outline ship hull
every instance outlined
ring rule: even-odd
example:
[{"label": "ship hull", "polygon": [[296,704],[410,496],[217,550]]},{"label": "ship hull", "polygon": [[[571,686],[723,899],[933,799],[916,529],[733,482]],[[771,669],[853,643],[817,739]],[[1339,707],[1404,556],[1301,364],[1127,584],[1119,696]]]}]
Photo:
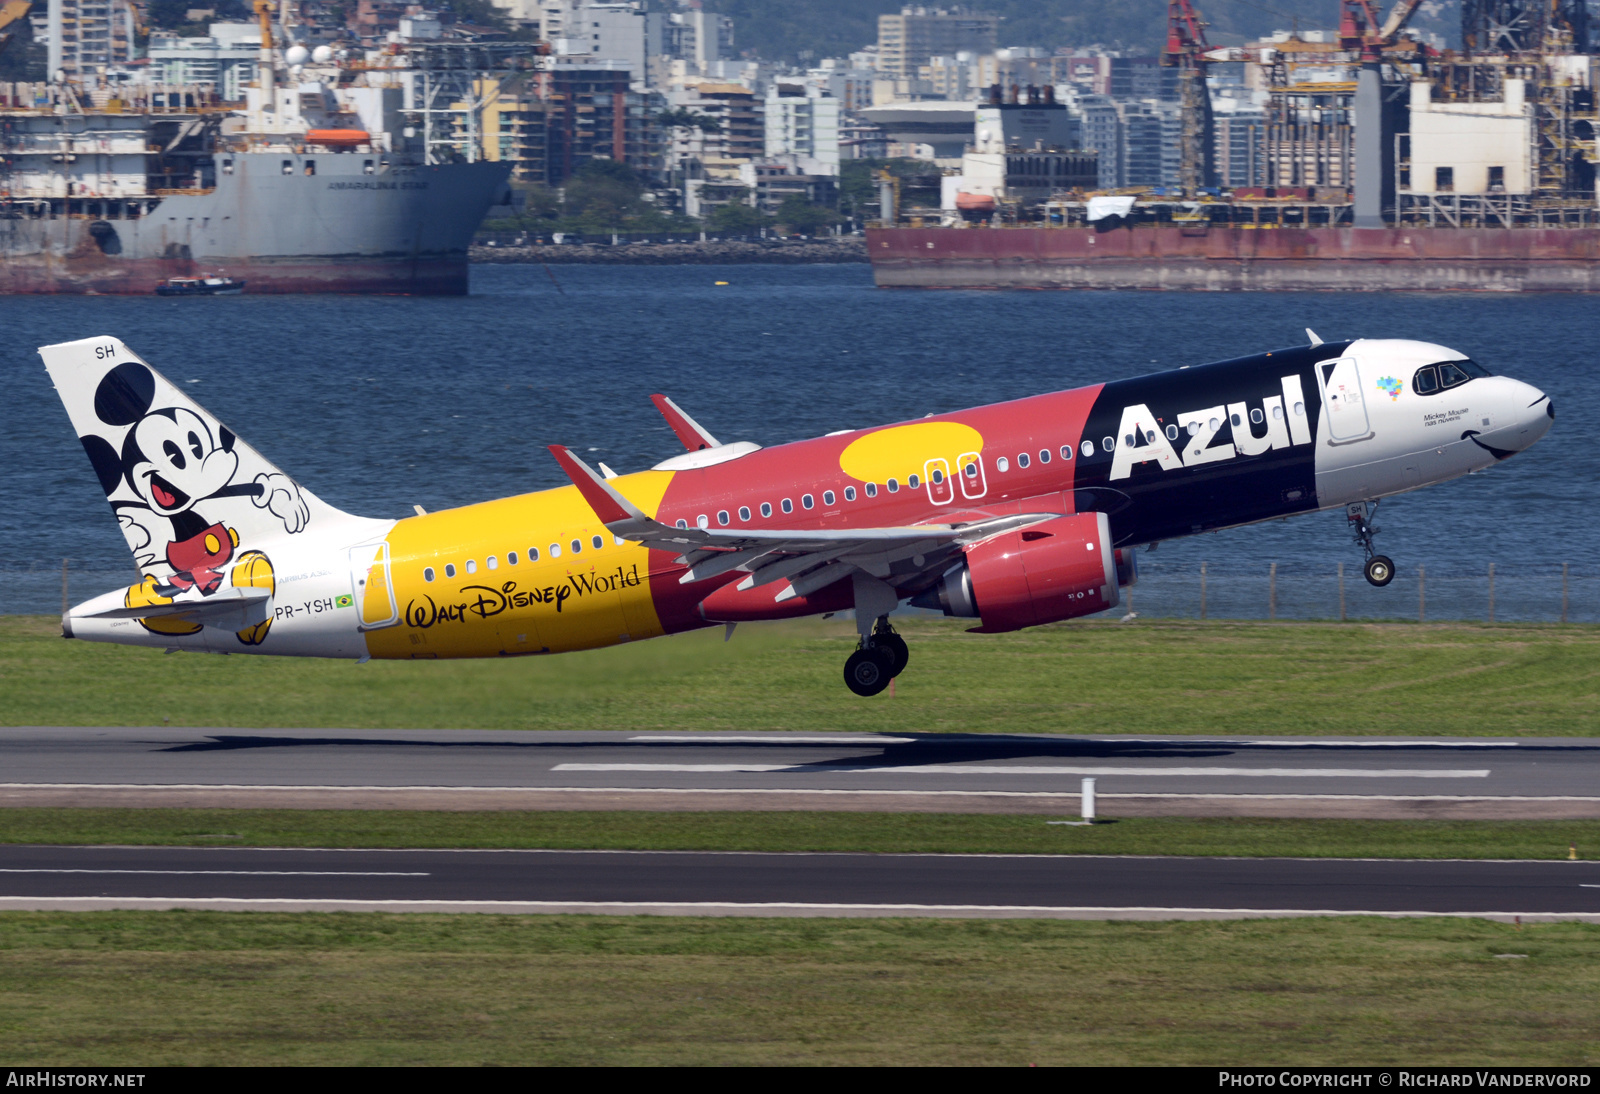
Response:
[{"label": "ship hull", "polygon": [[1528,228],[1268,229],[1144,226],[1103,231],[1077,227],[964,228],[879,228],[866,231],[876,283],[881,287],[1219,291],[1535,291],[1600,292],[1600,228]]},{"label": "ship hull", "polygon": [[[147,295],[168,278],[224,275],[247,281],[247,293],[375,293],[457,295],[468,292],[468,247],[481,219],[505,183],[509,164],[452,164],[367,170],[373,159],[356,154],[300,155],[240,154],[210,192],[163,195],[133,215],[131,202],[77,198],[67,202],[29,203],[0,220],[0,293],[78,293]],[[315,174],[305,174],[306,161],[314,160]]]}]

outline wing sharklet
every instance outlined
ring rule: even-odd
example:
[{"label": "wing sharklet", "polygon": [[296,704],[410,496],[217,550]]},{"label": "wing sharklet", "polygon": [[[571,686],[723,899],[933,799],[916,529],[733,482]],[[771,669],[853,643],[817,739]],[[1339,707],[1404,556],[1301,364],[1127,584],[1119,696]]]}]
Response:
[{"label": "wing sharklet", "polygon": [[651,395],[651,401],[666,420],[679,440],[690,453],[709,448],[721,447],[721,443],[668,397],[660,393]]}]

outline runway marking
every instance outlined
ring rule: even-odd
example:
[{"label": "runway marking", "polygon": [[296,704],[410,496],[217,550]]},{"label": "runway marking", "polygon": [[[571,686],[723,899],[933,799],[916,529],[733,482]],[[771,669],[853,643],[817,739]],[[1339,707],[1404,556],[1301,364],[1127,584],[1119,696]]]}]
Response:
[{"label": "runway marking", "polygon": [[785,764],[562,763],[551,767],[552,772],[803,773],[1017,775],[1236,777],[1399,778],[1486,778],[1490,769],[1463,770],[1429,769],[1252,768],[1208,767],[1015,766],[963,765],[879,765],[861,766],[829,765],[825,767]]},{"label": "runway marking", "polygon": [[107,875],[175,875],[234,876],[302,876],[325,877],[427,877],[432,875],[428,872],[331,871],[216,870],[99,869],[78,868],[0,868],[0,874],[84,874]]},{"label": "runway marking", "polygon": [[[130,784],[89,783],[0,783],[0,790],[196,791],[353,792],[438,792],[499,794],[538,793],[611,794],[800,795],[854,797],[870,796],[975,797],[1077,799],[1077,790],[1037,791],[922,789],[911,790],[887,788],[861,789],[803,787],[646,787],[550,785],[490,786],[417,784],[288,784],[180,783]],[[1146,791],[1126,793],[1100,791],[1097,796],[1103,799],[1178,799],[1259,801],[1263,800],[1350,801],[1432,801],[1569,802],[1600,803],[1600,795],[1446,794],[1347,794],[1168,792]]]},{"label": "runway marking", "polygon": [[1083,906],[875,903],[680,901],[552,901],[200,897],[0,897],[1,904],[73,910],[70,906],[102,907],[121,904],[136,907],[293,907],[306,910],[433,911],[460,912],[585,914],[600,913],[681,915],[904,916],[1115,918],[1226,918],[1366,916],[1388,918],[1485,918],[1512,921],[1514,917],[1534,921],[1600,921],[1600,912],[1359,910],[1274,908],[1224,908],[1169,906]]},{"label": "runway marking", "polygon": [[881,736],[781,736],[686,734],[682,735],[639,735],[626,738],[630,742],[699,742],[703,741],[727,743],[804,743],[827,744],[892,744],[915,743],[917,738]]}]

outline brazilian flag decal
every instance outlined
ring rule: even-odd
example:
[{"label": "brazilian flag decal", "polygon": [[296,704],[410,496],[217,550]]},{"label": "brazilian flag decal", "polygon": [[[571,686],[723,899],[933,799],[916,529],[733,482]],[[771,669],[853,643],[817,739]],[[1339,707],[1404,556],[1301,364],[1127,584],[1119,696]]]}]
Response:
[{"label": "brazilian flag decal", "polygon": [[336,607],[341,608],[348,608],[353,606],[353,596],[349,594],[336,597]]}]

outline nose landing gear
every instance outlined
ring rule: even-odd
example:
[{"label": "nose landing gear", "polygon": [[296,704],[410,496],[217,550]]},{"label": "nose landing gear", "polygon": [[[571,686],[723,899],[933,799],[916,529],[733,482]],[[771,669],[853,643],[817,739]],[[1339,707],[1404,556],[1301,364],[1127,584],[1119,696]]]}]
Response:
[{"label": "nose landing gear", "polygon": [[1379,530],[1372,522],[1377,510],[1378,501],[1347,504],[1347,520],[1355,540],[1367,556],[1364,571],[1365,579],[1375,587],[1386,587],[1395,577],[1395,565],[1389,557],[1374,552],[1372,540]]},{"label": "nose landing gear", "polygon": [[908,645],[888,623],[886,617],[879,617],[872,633],[862,637],[859,648],[847,659],[844,669],[845,682],[852,692],[863,697],[879,694],[905,668],[909,657]]}]

